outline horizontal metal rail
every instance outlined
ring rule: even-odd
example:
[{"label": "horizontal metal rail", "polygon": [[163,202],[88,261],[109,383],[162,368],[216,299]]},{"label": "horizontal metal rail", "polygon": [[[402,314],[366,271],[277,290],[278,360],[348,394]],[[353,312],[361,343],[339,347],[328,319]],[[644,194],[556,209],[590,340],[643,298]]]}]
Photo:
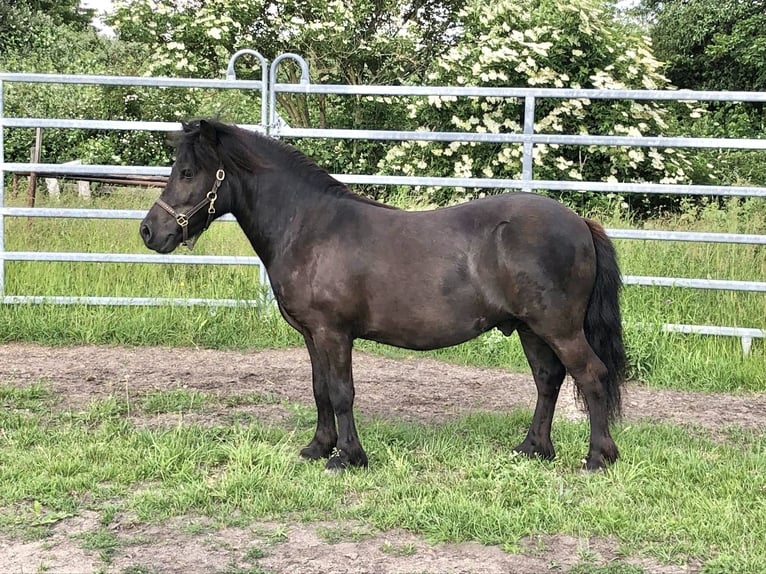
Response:
[{"label": "horizontal metal rail", "polygon": [[[428,141],[523,144],[594,145],[616,147],[698,148],[766,150],[766,139],[669,137],[663,136],[638,136],[542,134],[412,131],[380,130],[326,129],[275,127],[270,134],[281,137],[306,137],[314,139],[346,139],[396,141]],[[164,122],[27,118],[0,118],[0,125],[16,128],[44,128],[174,132],[182,128],[180,123]],[[239,124],[242,128],[257,132],[265,132],[265,127],[259,124]]]},{"label": "horizontal metal rail", "polygon": [[766,331],[761,329],[732,327],[709,326],[701,325],[671,324],[663,324],[662,331],[671,333],[698,334],[710,336],[721,336],[736,337],[740,339],[742,351],[744,356],[748,356],[751,349],[753,338],[766,338]]},{"label": "horizontal metal rail", "polygon": [[623,136],[583,134],[579,135],[550,134],[448,132],[338,129],[318,129],[277,127],[272,130],[271,135],[282,137],[306,137],[314,139],[355,139],[366,140],[468,142],[521,144],[525,143],[544,144],[575,145],[579,146],[590,145],[617,147],[695,148],[766,150],[766,139],[726,138],[705,138],[650,136]]},{"label": "horizontal metal rail", "polygon": [[711,101],[766,102],[766,92],[734,91],[649,90],[627,89],[516,88],[504,87],[454,86],[418,86],[307,84],[273,83],[270,88],[280,93],[395,96],[482,97],[517,98],[533,97],[537,99],[555,98],[560,99],[603,99],[672,101],[689,102]]},{"label": "horizontal metal rail", "polygon": [[[262,265],[258,257],[238,256],[215,256],[171,255],[93,253],[55,252],[34,252],[6,251],[1,258],[8,261],[69,262],[92,263],[137,263],[160,264],[206,264],[229,265]],[[754,292],[766,292],[766,282],[685,278],[624,275],[623,282],[627,285],[674,287],[720,290],[732,290]]]},{"label": "horizontal metal rail", "polygon": [[[95,219],[110,219],[143,220],[148,210],[104,209],[64,208],[49,208],[9,207],[0,207],[0,216],[40,218],[72,218]],[[230,213],[217,218],[216,221],[223,221],[232,222],[236,220]]]},{"label": "horizontal metal rail", "polygon": [[252,89],[261,90],[264,83],[260,80],[204,79],[134,76],[96,75],[21,73],[0,72],[0,82],[29,83],[58,84],[95,85],[125,86],[130,87],[183,88],[234,89]]},{"label": "horizontal metal rail", "polygon": [[707,325],[672,324],[652,325],[641,323],[625,324],[625,328],[637,328],[642,329],[657,328],[663,332],[668,333],[696,334],[710,336],[722,336],[739,338],[743,354],[743,356],[748,356],[751,350],[753,339],[766,339],[766,330],[754,328],[734,327],[727,327]]},{"label": "horizontal metal rail", "polygon": [[[744,186],[739,187],[708,185],[597,182],[589,181],[525,180],[494,178],[405,176],[366,175],[360,174],[332,174],[338,181],[348,184],[387,185],[432,187],[452,187],[502,189],[519,189],[528,187],[534,189],[564,191],[590,191],[624,193],[644,193],[678,195],[710,195],[752,197],[766,197],[766,187]],[[38,163],[0,163],[0,170],[12,172],[34,172],[40,174],[50,173],[75,175],[85,173],[105,175],[169,175],[170,167],[119,166],[101,165],[69,165]]]},{"label": "horizontal metal rail", "polygon": [[38,251],[6,251],[2,258],[8,261],[80,262],[87,263],[136,263],[159,264],[202,264],[225,265],[262,265],[259,257],[249,256],[186,255],[129,254],[107,253],[44,252]]},{"label": "horizontal metal rail", "polygon": [[611,229],[606,230],[608,235],[614,239],[658,240],[665,241],[700,242],[735,244],[747,244],[766,245],[766,235],[746,234],[711,232],[683,232],[673,231],[651,230]]},{"label": "horizontal metal rail", "polygon": [[665,324],[661,328],[667,332],[676,332],[687,333],[720,335],[737,337],[760,338],[766,338],[766,330],[753,328],[731,327],[722,327],[679,324]]},{"label": "horizontal metal rail", "polygon": [[216,307],[251,307],[264,304],[262,300],[216,299],[194,298],[158,298],[136,297],[103,297],[26,296],[16,296],[8,295],[0,299],[5,304],[29,304],[82,305],[131,306],[162,306],[169,305],[187,307],[197,306]]},{"label": "horizontal metal rail", "polygon": [[[182,124],[178,122],[107,120],[29,118],[0,118],[0,125],[15,128],[45,128],[68,129],[80,129],[118,131],[142,131],[173,132],[182,130]],[[243,128],[257,132],[265,132],[265,127],[259,124],[238,124]]]},{"label": "horizontal metal rail", "polygon": [[[766,245],[766,235],[707,232],[685,232],[653,230],[614,229],[608,228],[606,233],[613,239],[647,240],[718,243],[733,244],[745,244]],[[96,209],[67,208],[0,207],[0,216],[13,217],[44,218],[118,219],[131,220],[142,220],[146,215],[146,210]],[[235,218],[230,214],[226,214],[215,221],[236,222]]]},{"label": "horizontal metal rail", "polygon": [[[461,86],[417,86],[311,84],[307,82],[302,84],[276,83],[270,87],[276,92],[283,93],[400,96],[442,96],[523,98],[612,99],[674,101],[688,102],[711,101],[766,102],[766,92],[731,91],[649,90],[625,89],[520,88]],[[111,85],[157,87],[247,89],[262,89],[264,83],[260,80],[176,78],[135,76],[24,73],[0,72],[0,82],[97,85]]]},{"label": "horizontal metal rail", "polygon": [[728,186],[635,183],[622,183],[578,181],[534,180],[528,181],[512,179],[482,178],[433,177],[421,176],[375,176],[356,174],[332,174],[345,184],[389,185],[431,187],[454,187],[495,189],[502,188],[516,189],[527,188],[542,190],[571,191],[591,191],[621,193],[644,193],[678,195],[710,195],[752,197],[766,197],[766,188],[751,186],[732,187]]},{"label": "horizontal metal rail", "polygon": [[168,176],[171,171],[171,167],[149,166],[132,166],[68,164],[33,163],[24,163],[11,162],[0,164],[0,171],[34,173],[42,175],[50,173],[65,175],[70,174],[75,176],[86,173],[96,175],[161,175]]},{"label": "horizontal metal rail", "polygon": [[723,280],[709,279],[682,278],[624,275],[623,282],[627,285],[653,286],[664,287],[674,287],[719,290],[731,290],[753,292],[766,292],[766,282],[756,281]]}]

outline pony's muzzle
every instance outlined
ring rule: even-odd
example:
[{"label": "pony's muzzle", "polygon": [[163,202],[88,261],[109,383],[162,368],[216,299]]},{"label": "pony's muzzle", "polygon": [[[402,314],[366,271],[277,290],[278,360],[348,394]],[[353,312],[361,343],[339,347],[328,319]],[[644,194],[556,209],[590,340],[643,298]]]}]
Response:
[{"label": "pony's muzzle", "polygon": [[174,231],[167,232],[165,222],[158,222],[155,214],[150,213],[140,224],[138,231],[146,247],[159,253],[168,253],[174,250],[178,243],[178,239],[179,233],[175,232],[176,226],[173,225]]}]

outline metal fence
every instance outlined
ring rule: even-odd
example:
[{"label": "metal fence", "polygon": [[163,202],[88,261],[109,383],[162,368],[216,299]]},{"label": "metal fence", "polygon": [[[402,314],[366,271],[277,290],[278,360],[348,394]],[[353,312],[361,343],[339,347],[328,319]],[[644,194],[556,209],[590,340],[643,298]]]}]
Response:
[{"label": "metal fence", "polygon": [[[179,123],[6,117],[3,110],[4,85],[11,82],[258,90],[261,94],[261,120],[259,124],[242,126],[276,137],[410,141],[431,141],[518,144],[522,145],[522,172],[521,179],[333,174],[344,183],[407,186],[435,186],[535,190],[542,189],[626,193],[766,197],[766,188],[750,186],[693,185],[542,180],[534,178],[533,151],[535,145],[548,145],[698,148],[754,150],[766,150],[766,139],[616,136],[535,133],[536,103],[544,99],[584,99],[676,101],[766,102],[766,93],[740,92],[464,87],[440,86],[331,85],[310,83],[308,65],[298,54],[286,53],[269,62],[255,50],[241,50],[230,58],[225,80],[71,75],[0,73],[0,292],[3,304],[32,303],[113,305],[196,305],[229,306],[256,303],[252,301],[204,299],[166,299],[162,298],[9,296],[5,294],[5,261],[44,261],[260,265],[257,257],[188,256],[140,254],[27,252],[6,250],[4,218],[9,217],[56,217],[122,219],[142,219],[146,212],[129,210],[34,208],[6,207],[4,203],[4,177],[6,172],[21,172],[104,175],[168,175],[169,168],[103,165],[75,166],[41,163],[12,163],[4,161],[3,135],[5,128],[64,128],[73,129],[175,131],[180,128]],[[291,128],[278,118],[276,102],[278,93],[380,96],[435,96],[516,98],[524,100],[523,131],[518,133],[440,132]],[[766,235],[719,233],[608,229],[609,236],[619,239],[705,242],[766,245]],[[623,276],[627,285],[665,286],[706,289],[766,292],[766,281],[738,281],[702,278]],[[753,338],[763,338],[766,334],[762,329],[738,327],[666,324],[663,330],[739,337],[746,355]],[[261,80],[237,80],[235,70],[235,60],[245,55],[257,58],[261,68]],[[299,84],[278,83],[279,66],[287,59],[300,65],[301,75]]]}]

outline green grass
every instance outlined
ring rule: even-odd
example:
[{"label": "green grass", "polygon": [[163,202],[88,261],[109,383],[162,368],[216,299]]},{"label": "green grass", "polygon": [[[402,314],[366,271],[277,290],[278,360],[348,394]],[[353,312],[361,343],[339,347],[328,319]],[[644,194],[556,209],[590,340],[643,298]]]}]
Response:
[{"label": "green grass", "polygon": [[[666,564],[701,560],[705,572],[761,572],[766,570],[766,540],[761,533],[766,521],[766,434],[732,429],[724,437],[712,438],[700,429],[645,422],[617,425],[614,432],[623,458],[605,473],[583,473],[579,465],[588,441],[588,423],[558,421],[553,430],[559,457],[550,464],[510,455],[531,420],[529,411],[502,415],[477,414],[438,426],[368,420],[361,422],[362,439],[370,456],[371,469],[326,476],[320,463],[299,462],[295,453],[311,438],[314,422],[300,415],[284,427],[268,427],[255,422],[225,426],[174,425],[170,428],[146,428],[129,422],[118,409],[90,407],[79,414],[48,409],[50,396],[15,395],[5,384],[0,422],[4,439],[0,445],[0,530],[24,538],[46,538],[50,525],[89,508],[100,511],[101,527],[82,536],[81,544],[109,562],[120,543],[108,527],[121,512],[141,521],[160,521],[171,516],[211,516],[217,524],[243,525],[255,520],[352,520],[361,523],[357,529],[343,532],[329,527],[319,534],[328,541],[360,540],[376,529],[404,528],[432,541],[469,541],[502,545],[507,551],[518,551],[520,538],[540,534],[566,534],[581,537],[616,537],[620,556],[647,556]],[[583,555],[580,572],[641,572],[626,565],[596,567]]]},{"label": "green grass", "polygon": [[385,540],[381,547],[381,551],[392,556],[411,556],[417,553],[417,548],[415,544],[411,542],[403,543],[393,543]]},{"label": "green grass", "polygon": [[319,527],[316,531],[319,538],[330,544],[337,544],[341,542],[360,542],[374,536],[375,532],[367,528],[359,527],[348,528],[346,525],[334,527]]},{"label": "green grass", "polygon": [[81,535],[81,545],[83,549],[90,550],[97,550],[100,558],[103,562],[110,563],[114,553],[120,545],[119,539],[116,534],[106,529],[102,528],[95,531],[88,532]]},{"label": "green grass", "polygon": [[628,564],[612,564],[604,566],[596,566],[585,563],[577,564],[571,571],[570,569],[569,574],[645,574],[647,571],[642,568]]},{"label": "green grass", "polygon": [[[755,339],[749,356],[744,358],[738,338],[663,334],[658,327],[664,322],[766,328],[766,294],[672,288],[625,287],[622,300],[631,375],[653,386],[715,391],[741,392],[766,389],[766,343]],[[0,305],[0,341],[34,341],[52,346],[84,343],[248,349],[299,345],[303,342],[270,305],[244,308],[120,307],[29,305]],[[186,266],[178,265],[6,262],[6,294],[224,298],[259,300],[264,294],[257,268],[250,266]],[[766,259],[762,246],[630,241],[616,241],[624,274],[755,280],[766,278]],[[6,245],[9,250],[35,250],[142,253],[146,251],[137,233],[137,221],[61,220],[42,218],[6,218]],[[710,202],[707,207],[689,206],[683,214],[646,223],[642,226],[666,229],[766,233],[766,201],[730,199],[721,207]],[[501,367],[524,371],[529,370],[516,338],[507,339],[491,332],[475,341],[429,354],[434,357],[463,364]],[[235,223],[217,223],[200,239],[194,254],[252,255],[252,249]],[[94,207],[147,208],[157,192],[121,193],[91,200]],[[359,348],[400,357],[411,353],[360,341]],[[605,219],[609,227],[631,226],[623,216]],[[64,205],[81,205],[80,201],[69,198]]]},{"label": "green grass", "polygon": [[154,414],[165,413],[190,412],[197,410],[201,410],[206,403],[215,399],[209,394],[195,390],[179,389],[174,390],[152,392],[145,396],[141,402],[141,407],[145,412]]}]

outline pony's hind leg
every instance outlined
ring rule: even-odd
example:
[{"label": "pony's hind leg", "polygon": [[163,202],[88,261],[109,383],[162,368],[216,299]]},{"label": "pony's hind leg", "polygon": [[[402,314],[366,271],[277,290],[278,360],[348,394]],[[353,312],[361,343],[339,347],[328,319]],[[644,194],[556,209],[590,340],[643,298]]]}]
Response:
[{"label": "pony's hind leg", "polygon": [[608,375],[607,368],[595,353],[587,341],[584,333],[582,331],[569,338],[550,341],[557,354],[573,378],[579,393],[585,400],[590,420],[590,441],[588,453],[584,463],[587,470],[596,470],[616,461],[619,455],[618,450],[610,434],[606,383]]},{"label": "pony's hind leg", "polygon": [[554,458],[555,452],[551,439],[551,425],[555,407],[561,386],[567,372],[562,363],[548,344],[524,325],[517,328],[524,352],[531,367],[537,390],[537,400],[532,422],[526,437],[514,450],[530,457],[538,457],[549,460]]},{"label": "pony's hind leg", "polygon": [[322,367],[320,358],[311,338],[307,336],[305,340],[311,361],[312,369],[312,382],[313,392],[317,409],[317,421],[315,434],[310,443],[300,451],[301,457],[311,460],[329,457],[336,446],[338,436],[336,426],[335,415],[330,397],[326,372]]}]

